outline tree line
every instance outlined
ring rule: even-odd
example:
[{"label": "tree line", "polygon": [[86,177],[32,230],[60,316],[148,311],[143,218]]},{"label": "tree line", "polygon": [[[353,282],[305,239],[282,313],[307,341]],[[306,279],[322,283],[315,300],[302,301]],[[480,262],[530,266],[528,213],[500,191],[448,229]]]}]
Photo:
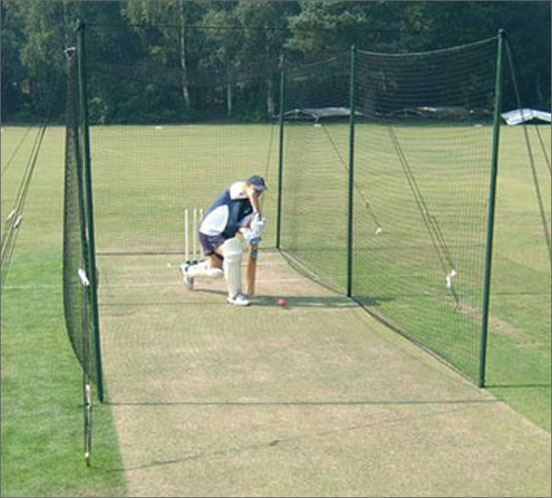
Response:
[{"label": "tree line", "polygon": [[[62,123],[65,113],[66,53],[75,43],[78,20],[85,23],[93,89],[90,96],[91,116],[95,122],[136,122],[140,119],[164,121],[195,119],[218,112],[229,117],[273,115],[277,104],[277,64],[283,60],[312,60],[347,51],[352,44],[362,50],[389,53],[423,52],[470,43],[495,36],[501,27],[507,32],[518,65],[516,74],[524,105],[550,110],[550,2],[540,1],[437,2],[361,1],[357,2],[233,1],[216,2],[196,1],[33,1],[5,0],[1,2],[2,98],[2,122],[33,122],[49,117]],[[504,104],[510,108],[517,106],[512,85],[508,85]],[[248,84],[240,84],[240,75],[249,77]]]}]

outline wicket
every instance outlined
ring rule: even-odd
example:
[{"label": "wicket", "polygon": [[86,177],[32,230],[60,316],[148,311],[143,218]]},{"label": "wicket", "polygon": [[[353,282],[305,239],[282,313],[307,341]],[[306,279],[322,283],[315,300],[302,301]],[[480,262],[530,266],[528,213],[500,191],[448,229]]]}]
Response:
[{"label": "wicket", "polygon": [[194,208],[192,209],[186,208],[184,212],[184,250],[186,263],[191,264],[196,264],[203,259],[201,252],[201,247],[199,243],[198,231],[199,229],[199,224],[203,216],[203,209]]}]

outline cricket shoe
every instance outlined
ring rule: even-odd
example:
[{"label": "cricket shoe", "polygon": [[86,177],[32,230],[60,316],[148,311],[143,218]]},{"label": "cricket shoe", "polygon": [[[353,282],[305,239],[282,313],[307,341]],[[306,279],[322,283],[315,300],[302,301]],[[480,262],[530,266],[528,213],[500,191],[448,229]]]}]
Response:
[{"label": "cricket shoe", "polygon": [[227,296],[227,302],[236,306],[246,306],[250,305],[250,302],[241,294],[239,294],[234,297]]},{"label": "cricket shoe", "polygon": [[184,285],[190,290],[193,290],[194,286],[194,278],[189,276],[188,274],[188,270],[191,265],[187,263],[184,263],[180,266],[183,276]]}]

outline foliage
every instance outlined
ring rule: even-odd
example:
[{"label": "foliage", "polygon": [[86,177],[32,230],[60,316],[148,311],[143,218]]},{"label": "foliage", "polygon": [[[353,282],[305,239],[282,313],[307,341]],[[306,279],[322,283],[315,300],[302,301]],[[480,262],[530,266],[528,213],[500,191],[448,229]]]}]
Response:
[{"label": "foliage", "polygon": [[[325,58],[332,52],[347,50],[353,44],[364,50],[395,53],[434,50],[494,37],[500,27],[505,29],[511,41],[519,67],[518,77],[521,87],[523,106],[550,107],[550,2],[493,2],[294,2],[226,2],[146,1],[124,2],[19,1],[7,0],[1,3],[2,27],[2,121],[40,120],[52,109],[52,119],[63,120],[65,67],[63,49],[76,44],[75,28],[79,19],[91,27],[87,41],[88,53],[101,62],[116,61],[143,75],[163,76],[170,66],[170,88],[163,99],[152,98],[144,80],[112,74],[109,79],[90,76],[94,92],[91,103],[91,118],[97,122],[185,121],[210,116],[237,118],[252,115],[267,118],[274,114],[278,83],[275,75],[268,77],[268,67],[274,68],[282,54],[288,60]],[[517,107],[512,83],[505,87],[505,108]],[[235,74],[247,75],[244,84],[238,84]],[[146,119],[142,107],[147,102]]]}]

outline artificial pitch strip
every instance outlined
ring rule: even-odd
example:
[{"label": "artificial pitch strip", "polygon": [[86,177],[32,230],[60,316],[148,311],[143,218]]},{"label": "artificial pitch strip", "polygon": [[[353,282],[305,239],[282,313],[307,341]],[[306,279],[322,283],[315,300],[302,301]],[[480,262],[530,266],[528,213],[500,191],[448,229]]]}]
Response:
[{"label": "artificial pitch strip", "polygon": [[[201,281],[192,293],[181,283],[179,256],[100,257],[100,308],[103,357],[108,399],[115,419],[130,496],[226,496],[230,495],[325,496],[464,496],[549,495],[550,435],[400,336],[384,328],[350,300],[332,292],[295,272],[278,252],[260,252],[256,296],[248,309],[227,305],[224,281]],[[286,298],[286,307],[277,306],[277,299]]]}]

